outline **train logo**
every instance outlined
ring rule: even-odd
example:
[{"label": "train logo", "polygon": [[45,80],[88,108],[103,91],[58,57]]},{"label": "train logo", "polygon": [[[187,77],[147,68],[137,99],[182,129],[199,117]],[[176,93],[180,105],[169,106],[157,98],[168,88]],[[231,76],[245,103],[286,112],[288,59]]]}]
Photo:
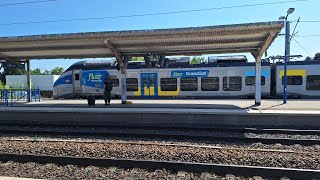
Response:
[{"label": "train logo", "polygon": [[96,76],[94,73],[90,73],[88,79],[88,81],[94,81],[101,80],[101,77],[104,75],[97,74]]}]

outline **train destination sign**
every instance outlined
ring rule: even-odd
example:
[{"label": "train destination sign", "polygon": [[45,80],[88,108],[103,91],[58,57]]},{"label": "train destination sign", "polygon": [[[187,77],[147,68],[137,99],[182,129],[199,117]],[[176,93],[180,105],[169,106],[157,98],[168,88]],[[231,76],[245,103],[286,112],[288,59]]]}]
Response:
[{"label": "train destination sign", "polygon": [[179,78],[183,77],[181,78],[192,77],[208,77],[209,71],[210,70],[181,70],[177,71],[172,71],[171,73],[171,77],[175,78]]}]

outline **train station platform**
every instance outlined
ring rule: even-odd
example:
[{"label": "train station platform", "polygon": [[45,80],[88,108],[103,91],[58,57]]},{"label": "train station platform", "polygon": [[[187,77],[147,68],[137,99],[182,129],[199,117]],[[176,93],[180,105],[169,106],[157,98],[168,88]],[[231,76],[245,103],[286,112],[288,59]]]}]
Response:
[{"label": "train station platform", "polygon": [[[221,109],[244,110],[258,110],[262,111],[271,110],[304,111],[320,111],[320,100],[298,99],[294,99],[288,100],[287,104],[283,104],[282,99],[274,99],[262,100],[261,106],[255,106],[254,102],[250,99],[161,99],[147,99],[143,100],[139,99],[135,99],[133,100],[128,100],[131,104],[121,104],[121,100],[112,100],[111,105],[107,106],[104,105],[104,100],[96,100],[96,105],[89,108],[158,108],[191,109]],[[25,103],[19,104],[14,105],[20,107],[52,107],[75,108],[87,108],[89,107],[85,99],[65,100],[43,99],[42,98],[41,102]]]},{"label": "train station platform", "polygon": [[132,104],[121,105],[119,100],[114,100],[110,106],[105,106],[103,100],[97,100],[96,106],[88,107],[86,100],[43,100],[42,102],[34,103],[20,104],[15,107],[0,107],[0,123],[27,122],[33,123],[64,124],[91,125],[106,125],[161,126],[165,127],[182,126],[190,127],[199,126],[203,127],[214,126],[260,127],[289,128],[306,129],[304,128],[320,129],[320,100],[291,100],[284,106],[280,100],[264,100],[261,106],[254,106],[251,100],[206,100],[195,99],[191,100],[132,100]]}]

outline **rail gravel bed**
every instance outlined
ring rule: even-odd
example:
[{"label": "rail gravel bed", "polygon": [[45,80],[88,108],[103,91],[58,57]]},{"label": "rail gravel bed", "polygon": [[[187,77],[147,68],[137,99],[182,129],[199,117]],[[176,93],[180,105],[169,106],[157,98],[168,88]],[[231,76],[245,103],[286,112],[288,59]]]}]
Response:
[{"label": "rail gravel bed", "polygon": [[[259,134],[234,132],[231,129],[230,132],[209,131],[195,130],[165,130],[161,129],[155,130],[145,129],[109,128],[111,129],[99,128],[77,128],[39,127],[8,127],[6,128],[1,128],[2,133],[17,133],[33,135],[48,135],[71,136],[76,136],[80,135],[85,136],[93,136],[116,137],[126,137],[143,138],[147,137],[151,139],[166,139],[164,140],[190,139],[198,141],[214,141],[237,142],[245,142],[249,143],[256,142],[261,142],[267,144],[271,144],[278,143],[290,145],[296,144],[307,145],[313,145],[320,144],[320,136],[312,134],[313,135],[303,135],[295,134],[297,135],[289,134],[281,134],[277,136],[278,134],[264,134],[261,138]],[[249,136],[246,134],[252,134]]]},{"label": "rail gravel bed", "polygon": [[118,144],[111,143],[107,144],[103,143],[85,143],[63,142],[26,142],[0,141],[0,151],[8,153],[35,154],[47,155],[64,156],[91,157],[118,158],[150,160],[169,161],[192,162],[221,164],[240,165],[253,166],[276,167],[290,168],[309,169],[320,169],[320,153],[297,153],[252,151],[237,149],[213,149],[201,147],[183,147],[150,145]]},{"label": "rail gravel bed", "polygon": [[14,161],[2,162],[0,161],[0,176],[23,177],[28,178],[51,179],[59,180],[70,179],[113,179],[158,179],[179,180],[204,179],[239,180],[249,179],[254,180],[263,180],[263,178],[258,176],[254,177],[243,177],[235,176],[231,174],[226,174],[225,176],[221,176],[211,173],[206,172],[202,173],[184,172],[185,171],[174,172],[163,169],[151,170],[135,168],[126,169],[114,167],[81,166],[73,165],[60,165],[48,163],[46,164],[40,164],[32,162],[24,163],[12,162]]},{"label": "rail gravel bed", "polygon": [[207,146],[211,146],[235,148],[265,149],[284,150],[293,151],[316,152],[320,152],[320,144],[318,145],[306,146],[298,144],[293,145],[275,144],[251,143],[245,143],[241,142],[237,143],[233,143],[220,141],[211,142],[201,141],[188,141],[187,139],[183,140],[168,140],[164,141],[161,139],[156,140],[147,138],[126,138],[104,137],[98,137],[100,136],[95,137],[89,136],[91,137],[81,136],[30,136],[26,135],[24,136],[17,134],[0,134],[0,141],[4,141],[8,140],[15,141],[13,140],[40,141],[90,141],[100,143],[117,143],[121,142],[128,143],[156,143],[161,144],[165,143],[176,144],[186,145]]}]

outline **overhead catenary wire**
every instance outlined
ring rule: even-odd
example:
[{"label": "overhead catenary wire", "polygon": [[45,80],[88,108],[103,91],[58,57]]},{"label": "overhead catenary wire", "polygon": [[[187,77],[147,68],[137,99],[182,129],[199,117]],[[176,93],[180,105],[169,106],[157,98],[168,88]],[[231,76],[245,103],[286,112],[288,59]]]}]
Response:
[{"label": "overhead catenary wire", "polygon": [[0,4],[0,7],[9,6],[23,5],[28,4],[44,3],[49,2],[53,2],[58,0],[39,0],[37,1],[32,1],[22,2],[10,3]]},{"label": "overhead catenary wire", "polygon": [[305,35],[299,36],[301,35],[297,36],[296,37],[296,38],[300,38],[311,37],[320,37],[320,35]]},{"label": "overhead catenary wire", "polygon": [[320,23],[320,20],[303,20],[305,21],[301,21],[299,22],[306,23]]},{"label": "overhead catenary wire", "polygon": [[297,41],[294,37],[291,38],[306,52],[311,56],[314,56],[305,48],[304,47],[304,46]]},{"label": "overhead catenary wire", "polygon": [[270,5],[281,4],[299,2],[303,2],[308,1],[310,0],[286,0],[288,1],[283,1],[264,3],[259,3],[251,4],[239,5],[229,6],[217,7],[200,9],[186,10],[178,11],[164,12],[154,13],[138,14],[126,15],[114,16],[96,17],[80,18],[68,19],[50,20],[36,21],[22,22],[4,23],[0,24],[0,26],[22,25],[29,24],[53,23],[62,22],[83,21],[96,20],[109,19],[130,18],[136,17],[153,16],[164,15],[177,14],[186,13],[199,12],[217,10],[228,9],[239,8],[250,7],[261,6]]},{"label": "overhead catenary wire", "polygon": [[300,21],[300,16],[297,21],[291,36],[290,37],[290,38],[289,42],[291,42],[292,39],[295,34],[296,30],[297,27]]}]

